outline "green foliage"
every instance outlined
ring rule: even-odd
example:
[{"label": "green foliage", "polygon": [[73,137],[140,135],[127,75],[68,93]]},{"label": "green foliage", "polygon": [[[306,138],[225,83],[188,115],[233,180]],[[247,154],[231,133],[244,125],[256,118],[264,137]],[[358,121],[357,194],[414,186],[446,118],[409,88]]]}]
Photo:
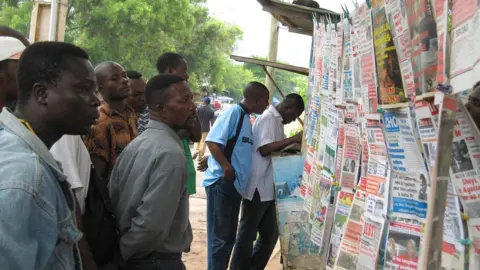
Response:
[{"label": "green foliage", "polygon": [[[276,69],[274,74],[274,78],[279,87],[285,95],[292,93],[299,93],[305,100],[306,93],[302,94],[302,92],[306,92],[307,82],[307,77],[305,76],[282,70]],[[266,75],[262,67],[257,65],[248,63],[244,63],[244,68],[251,71],[257,80],[263,82]],[[276,91],[274,95],[281,100],[281,95]],[[261,60],[266,60],[266,58],[255,56],[253,58]]]},{"label": "green foliage", "polygon": [[[65,40],[80,46],[88,51],[94,65],[109,60],[117,61],[127,69],[133,69],[141,72],[148,78],[157,73],[155,63],[158,56],[167,51],[173,51],[182,54],[189,64],[190,83],[195,92],[199,92],[202,87],[228,95],[236,99],[241,99],[243,88],[247,82],[256,80],[264,83],[265,75],[261,67],[249,64],[239,65],[228,59],[237,40],[242,38],[241,28],[224,23],[209,16],[208,9],[204,7],[205,0],[158,0],[154,1],[144,0],[69,0],[66,35]],[[33,0],[0,0],[0,25],[8,25],[28,36]],[[281,89],[287,93],[298,91],[297,86],[301,81],[299,76],[285,71],[276,71],[276,79]]]}]

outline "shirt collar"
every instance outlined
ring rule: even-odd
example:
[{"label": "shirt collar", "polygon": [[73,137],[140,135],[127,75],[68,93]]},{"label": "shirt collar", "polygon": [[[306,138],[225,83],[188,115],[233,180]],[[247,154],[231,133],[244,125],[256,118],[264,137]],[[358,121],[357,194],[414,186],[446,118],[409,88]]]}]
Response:
[{"label": "shirt collar", "polygon": [[278,111],[273,105],[270,105],[268,109],[268,111],[272,113],[275,117],[283,122],[283,118]]},{"label": "shirt collar", "polygon": [[[111,109],[108,103],[104,103],[100,106],[99,110],[108,116],[111,117],[115,115],[120,116],[124,116],[117,111],[112,109]],[[125,105],[125,114],[123,115],[131,115],[135,113],[133,109],[129,106],[126,103]]]},{"label": "shirt collar", "polygon": [[43,160],[52,168],[57,177],[58,181],[65,181],[66,177],[58,163],[43,142],[23,125],[16,116],[11,113],[9,109],[5,107],[0,115],[0,122],[4,124],[9,130],[20,138]]},{"label": "shirt collar", "polygon": [[164,123],[151,119],[147,125],[147,129],[151,128],[152,129],[162,130],[167,132],[170,135],[181,145],[181,141],[179,137],[175,131],[170,127]]}]

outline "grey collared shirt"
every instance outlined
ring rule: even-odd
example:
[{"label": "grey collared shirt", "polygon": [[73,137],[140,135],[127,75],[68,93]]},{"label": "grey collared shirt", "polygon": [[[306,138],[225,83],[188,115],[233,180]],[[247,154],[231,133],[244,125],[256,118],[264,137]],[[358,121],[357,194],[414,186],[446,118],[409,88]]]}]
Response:
[{"label": "grey collared shirt", "polygon": [[188,176],[186,160],[181,142],[176,133],[168,126],[158,121],[150,120],[146,130],[125,148],[119,158],[112,172],[109,184],[109,192],[121,234],[120,247],[123,259],[138,258],[153,252],[179,253],[188,251],[192,240],[192,232],[189,220],[189,204],[186,184]]}]

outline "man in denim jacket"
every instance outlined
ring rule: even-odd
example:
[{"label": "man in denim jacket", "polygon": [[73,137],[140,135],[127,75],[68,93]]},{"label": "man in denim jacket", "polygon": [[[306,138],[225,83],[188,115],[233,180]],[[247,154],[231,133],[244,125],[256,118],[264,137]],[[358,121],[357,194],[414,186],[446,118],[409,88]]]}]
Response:
[{"label": "man in denim jacket", "polygon": [[56,42],[40,42],[27,47],[20,58],[17,71],[18,91],[18,99],[15,113],[5,108],[0,115],[0,268],[5,270],[16,269],[82,269],[76,243],[82,236],[75,224],[75,200],[60,166],[49,152],[49,148],[63,135],[77,135],[86,134],[98,116],[97,108],[100,104],[95,94],[96,82],[92,66],[85,51],[73,45]]}]

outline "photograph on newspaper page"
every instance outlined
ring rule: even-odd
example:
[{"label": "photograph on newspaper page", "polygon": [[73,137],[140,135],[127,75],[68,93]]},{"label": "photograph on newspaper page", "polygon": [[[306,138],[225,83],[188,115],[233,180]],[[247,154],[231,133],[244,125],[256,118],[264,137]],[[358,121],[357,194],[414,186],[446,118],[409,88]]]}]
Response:
[{"label": "photograph on newspaper page", "polygon": [[387,20],[385,9],[383,7],[373,11],[372,18],[374,33],[374,44],[376,59],[376,63],[378,83],[378,94],[380,107],[385,108],[393,108],[405,106],[408,99],[403,83],[402,76],[396,50],[390,31],[390,26]]},{"label": "photograph on newspaper page", "polygon": [[358,258],[360,251],[361,237],[363,232],[363,228],[365,207],[366,194],[362,191],[358,190],[355,195],[352,207],[349,214],[345,228],[344,236],[341,240],[340,247],[337,258],[336,263],[333,269],[346,270],[352,269],[356,269]]},{"label": "photograph on newspaper page", "polygon": [[386,246],[386,251],[384,261],[384,269],[397,269],[416,270],[418,266],[419,255],[418,251],[419,251],[421,239],[420,226],[404,224],[394,222],[390,222]]},{"label": "photograph on newspaper page", "polygon": [[337,258],[341,240],[343,236],[345,227],[353,201],[354,195],[352,192],[341,190],[338,195],[337,204],[335,210],[332,233],[327,257],[327,269],[333,269],[336,259]]}]

